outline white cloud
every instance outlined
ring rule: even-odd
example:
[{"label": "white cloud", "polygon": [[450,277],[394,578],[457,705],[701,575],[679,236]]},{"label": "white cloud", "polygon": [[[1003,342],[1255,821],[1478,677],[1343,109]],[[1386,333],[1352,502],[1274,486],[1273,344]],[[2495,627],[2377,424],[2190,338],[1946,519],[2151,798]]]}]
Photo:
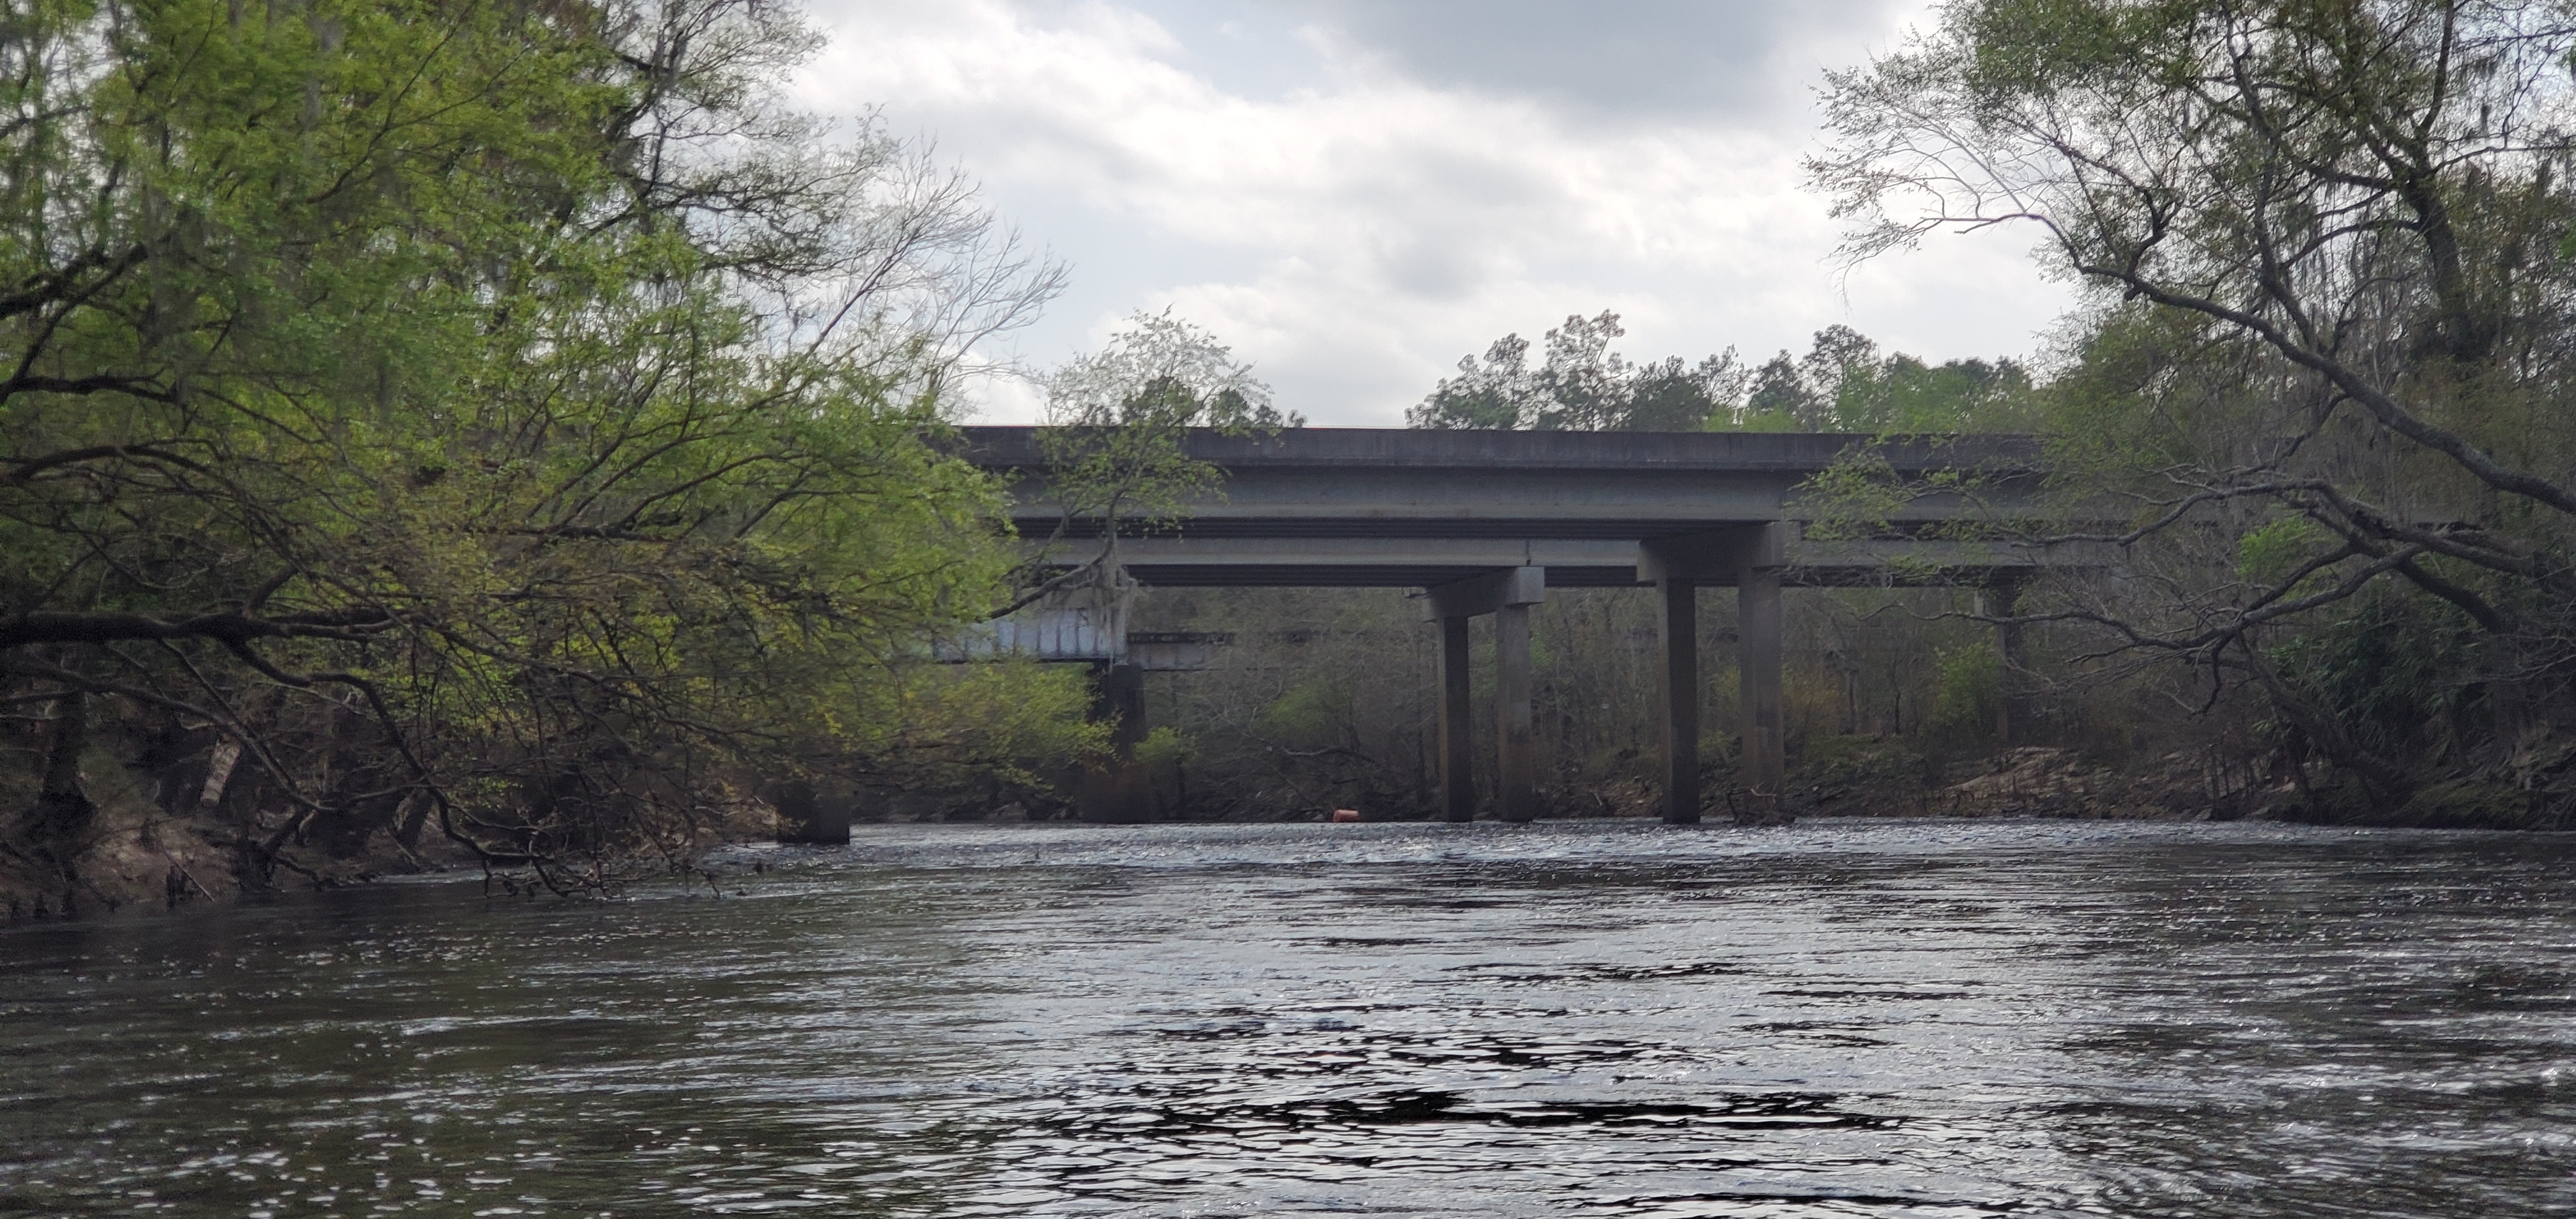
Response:
[{"label": "white cloud", "polygon": [[[1015,343],[1026,360],[1049,365],[1098,342],[1129,312],[1169,307],[1227,340],[1277,388],[1279,402],[1320,424],[1393,425],[1453,362],[1508,330],[1534,336],[1572,312],[1621,311],[1631,356],[1701,355],[1732,344],[1757,357],[1837,321],[1929,358],[2017,353],[2066,303],[2065,289],[2042,281],[2015,238],[1952,239],[1842,278],[1827,260],[1836,236],[1821,199],[1798,190],[1798,157],[1815,140],[1804,96],[1822,64],[1854,62],[1895,39],[1896,16],[1855,0],[1799,26],[1776,17],[1777,7],[1705,8],[1703,27],[1664,32],[1723,49],[1723,65],[1760,81],[1711,93],[1617,87],[1616,67],[1638,34],[1614,28],[1570,70],[1518,89],[1509,75],[1424,63],[1425,30],[1380,28],[1321,2],[1223,5],[1206,21],[1105,3],[1049,5],[956,0],[936,5],[845,3],[818,11],[834,42],[798,85],[814,109],[846,115],[878,106],[899,131],[920,131],[981,176],[1003,214],[1074,263],[1074,290]],[[989,392],[987,417],[1025,420],[1035,405],[1025,392]],[[1531,40],[1577,36],[1540,21],[1518,35]],[[1761,55],[1746,51],[1740,37],[1768,38]]]}]

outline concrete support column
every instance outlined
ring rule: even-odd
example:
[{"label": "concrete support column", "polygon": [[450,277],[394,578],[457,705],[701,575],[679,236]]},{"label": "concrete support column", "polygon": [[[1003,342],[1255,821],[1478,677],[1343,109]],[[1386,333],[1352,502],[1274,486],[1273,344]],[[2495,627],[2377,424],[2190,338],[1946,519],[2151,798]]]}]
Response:
[{"label": "concrete support column", "polygon": [[[1997,745],[2011,746],[2018,721],[2027,719],[2022,693],[2027,665],[2025,631],[2021,623],[2005,622],[1996,624],[2000,668],[1993,729]],[[2008,618],[2018,614],[2021,580],[2007,575],[1978,591],[1978,612],[1986,617]]]},{"label": "concrete support column", "polygon": [[795,779],[774,784],[766,794],[779,819],[777,842],[816,845],[838,845],[850,842],[851,801],[844,799],[823,799],[810,781]]},{"label": "concrete support column", "polygon": [[1664,821],[1668,824],[1696,824],[1700,819],[1699,756],[1699,675],[1696,609],[1696,581],[1686,577],[1668,577],[1658,582],[1663,664],[1660,687],[1665,771]]},{"label": "concrete support column", "polygon": [[1091,718],[1111,721],[1112,756],[1104,763],[1087,769],[1077,793],[1076,806],[1082,820],[1123,824],[1151,819],[1155,811],[1149,768],[1136,758],[1136,748],[1148,736],[1142,667],[1128,664],[1108,664],[1094,667],[1095,692]]},{"label": "concrete support column", "polygon": [[1497,806],[1504,821],[1528,821],[1537,815],[1535,736],[1533,719],[1528,608],[1545,600],[1545,568],[1526,564],[1425,589],[1426,617],[1443,623],[1442,709],[1443,811],[1452,820],[1471,820],[1474,801],[1469,772],[1466,620],[1484,613],[1495,614],[1497,650],[1496,714],[1500,773]]},{"label": "concrete support column", "polygon": [[1748,802],[1738,818],[1757,825],[1780,822],[1780,798],[1785,769],[1785,741],[1782,681],[1783,651],[1783,610],[1779,568],[1747,566],[1739,574],[1739,661],[1743,732],[1742,773]]},{"label": "concrete support column", "polygon": [[1472,822],[1477,806],[1473,778],[1473,744],[1469,632],[1469,616],[1439,616],[1440,650],[1438,702],[1438,745],[1441,815],[1451,822]]},{"label": "concrete support column", "polygon": [[1495,611],[1495,633],[1497,657],[1496,716],[1499,754],[1498,811],[1504,821],[1523,822],[1535,819],[1538,809],[1529,617],[1527,604],[1506,604]]},{"label": "concrete support column", "polygon": [[1698,821],[1695,587],[1698,582],[1735,582],[1740,600],[1738,661],[1741,680],[1742,782],[1749,795],[1749,805],[1736,809],[1739,823],[1770,824],[1784,820],[1778,810],[1786,758],[1782,699],[1782,630],[1781,573],[1790,563],[1797,532],[1792,522],[1772,521],[1736,525],[1697,533],[1645,539],[1640,546],[1637,579],[1661,589],[1665,668],[1663,676],[1668,821],[1685,823]]}]

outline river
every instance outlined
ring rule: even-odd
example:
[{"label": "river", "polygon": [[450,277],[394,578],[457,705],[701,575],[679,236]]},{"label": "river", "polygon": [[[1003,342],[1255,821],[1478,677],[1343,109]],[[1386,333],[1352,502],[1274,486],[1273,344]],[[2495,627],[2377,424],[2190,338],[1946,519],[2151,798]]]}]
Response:
[{"label": "river", "polygon": [[848,849],[741,849],[721,855],[722,895],[664,886],[603,903],[486,896],[478,882],[399,883],[236,906],[0,931],[0,1215],[683,1215],[800,1210],[819,1215],[1934,1216],[2512,1216],[2576,1210],[2576,838],[2136,823],[1828,821],[1779,830],[1674,830],[1648,824],[865,827]]}]

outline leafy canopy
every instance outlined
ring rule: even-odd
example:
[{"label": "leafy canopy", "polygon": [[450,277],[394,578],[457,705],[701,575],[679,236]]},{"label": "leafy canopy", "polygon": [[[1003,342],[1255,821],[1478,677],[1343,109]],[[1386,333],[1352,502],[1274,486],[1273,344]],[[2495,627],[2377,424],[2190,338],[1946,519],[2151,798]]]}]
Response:
[{"label": "leafy canopy", "polygon": [[777,82],[816,42],[788,11],[742,0],[581,3],[136,0],[36,0],[0,15],[0,446],[0,674],[15,691],[109,694],[141,730],[222,737],[247,760],[227,808],[256,871],[276,866],[320,824],[376,824],[433,804],[442,830],[492,861],[540,865],[692,843],[735,774],[826,766],[867,778],[1079,744],[1024,715],[980,734],[1002,703],[1069,726],[1079,707],[1069,682],[1023,673],[1014,692],[923,665],[925,637],[991,605],[1012,563],[994,486],[927,443],[974,339],[1026,319],[1061,281],[974,206],[971,185],[866,123],[841,136],[778,102]]}]

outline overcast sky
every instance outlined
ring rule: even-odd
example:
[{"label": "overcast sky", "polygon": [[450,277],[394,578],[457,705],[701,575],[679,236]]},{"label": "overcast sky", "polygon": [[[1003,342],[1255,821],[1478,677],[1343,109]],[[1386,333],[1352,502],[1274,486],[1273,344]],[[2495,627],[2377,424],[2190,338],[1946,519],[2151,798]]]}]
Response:
[{"label": "overcast sky", "polygon": [[[927,138],[982,180],[987,200],[1028,239],[1071,264],[1071,286],[1038,323],[1007,338],[1005,352],[1041,369],[1099,345],[1133,311],[1171,309],[1227,341],[1290,408],[1319,425],[1392,426],[1458,361],[1509,331],[1534,340],[1570,313],[1620,312],[1631,358],[1700,357],[1731,346],[1754,361],[1838,322],[1927,359],[2027,354],[2070,299],[2036,272],[2025,232],[1948,237],[1846,274],[1830,258],[1838,230],[1822,198],[1799,189],[1799,158],[1819,145],[1813,90],[1825,69],[1860,64],[1927,19],[1922,5],[1884,0],[1520,3],[1485,0],[814,0],[832,42],[797,84],[812,109],[844,117],[876,108],[899,134]],[[1037,404],[1025,387],[985,389],[984,421],[1029,422]]]}]

